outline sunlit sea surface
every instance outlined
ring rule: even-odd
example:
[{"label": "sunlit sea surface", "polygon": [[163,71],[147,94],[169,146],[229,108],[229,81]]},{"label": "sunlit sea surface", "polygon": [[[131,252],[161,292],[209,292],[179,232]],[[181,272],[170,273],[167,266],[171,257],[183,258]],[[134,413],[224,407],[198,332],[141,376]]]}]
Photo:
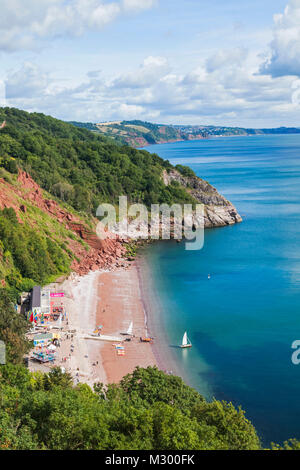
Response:
[{"label": "sunlit sea surface", "polygon": [[205,247],[200,251],[186,251],[184,243],[162,242],[154,244],[148,251],[147,257],[163,307],[163,320],[169,344],[178,344],[186,329],[193,344],[192,350],[172,349],[176,361],[188,378],[188,382],[207,397],[227,400],[243,407],[255,426],[264,443],[279,442],[295,437],[300,439],[300,366],[291,364],[292,342],[300,337],[300,135],[276,136],[234,137],[150,146],[146,148],[175,164],[188,165],[201,177],[212,184],[236,206],[245,221],[234,226],[205,231]]}]

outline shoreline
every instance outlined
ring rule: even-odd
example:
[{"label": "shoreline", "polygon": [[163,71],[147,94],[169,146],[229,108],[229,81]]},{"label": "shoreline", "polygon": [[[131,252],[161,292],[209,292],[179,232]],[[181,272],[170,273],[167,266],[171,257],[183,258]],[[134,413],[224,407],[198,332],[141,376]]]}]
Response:
[{"label": "shoreline", "polygon": [[165,328],[162,315],[163,306],[160,301],[159,296],[156,292],[150,267],[147,262],[146,257],[142,255],[137,259],[137,267],[141,292],[142,292],[142,300],[144,308],[149,335],[156,339],[152,345],[153,353],[156,359],[158,368],[165,372],[177,375],[182,376],[177,365],[168,343],[168,337]]},{"label": "shoreline", "polygon": [[137,263],[140,279],[140,284],[142,292],[142,296],[148,324],[150,335],[156,338],[152,346],[154,355],[156,359],[158,368],[166,373],[181,377],[186,384],[193,387],[188,376],[181,365],[181,361],[178,361],[178,356],[175,351],[182,352],[177,345],[172,344],[165,324],[163,310],[166,308],[161,300],[159,292],[156,287],[155,284],[154,274],[147,259],[147,255],[145,253],[139,256]]},{"label": "shoreline", "polygon": [[243,137],[262,137],[271,136],[269,137],[278,136],[295,135],[299,135],[299,133],[293,133],[271,134],[265,133],[267,134],[244,134],[222,135],[212,135],[208,137],[205,137],[197,139],[172,140],[164,142],[161,142],[149,143],[145,145],[136,147],[133,148],[140,149],[145,149],[146,147],[153,146],[157,146],[174,143],[189,142],[197,142],[210,140],[222,138]]}]

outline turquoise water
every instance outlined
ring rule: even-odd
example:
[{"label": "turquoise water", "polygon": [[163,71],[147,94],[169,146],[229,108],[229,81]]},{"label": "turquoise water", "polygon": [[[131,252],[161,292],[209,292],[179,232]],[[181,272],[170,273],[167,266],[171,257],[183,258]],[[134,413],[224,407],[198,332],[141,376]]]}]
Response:
[{"label": "turquoise water", "polygon": [[205,231],[205,247],[200,251],[185,251],[183,243],[163,242],[153,245],[147,254],[155,282],[155,287],[162,299],[164,321],[170,346],[178,344],[186,328],[194,348],[184,351],[173,348],[176,360],[190,383],[207,397],[228,400],[241,405],[257,429],[264,443],[279,442],[292,437],[300,438],[300,366],[291,364],[292,341],[300,338],[300,135],[225,138],[151,146],[146,148],[175,164],[189,165],[197,174],[211,183],[236,206],[244,219],[243,224]]}]

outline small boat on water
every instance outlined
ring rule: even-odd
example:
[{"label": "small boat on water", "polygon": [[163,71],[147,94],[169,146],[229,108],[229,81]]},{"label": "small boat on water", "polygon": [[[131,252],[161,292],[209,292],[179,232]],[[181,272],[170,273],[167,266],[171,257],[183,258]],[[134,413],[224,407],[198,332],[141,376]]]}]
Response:
[{"label": "small boat on water", "polygon": [[180,346],[180,348],[191,348],[192,346],[192,344],[187,335],[187,332],[185,332],[183,336],[182,343]]}]

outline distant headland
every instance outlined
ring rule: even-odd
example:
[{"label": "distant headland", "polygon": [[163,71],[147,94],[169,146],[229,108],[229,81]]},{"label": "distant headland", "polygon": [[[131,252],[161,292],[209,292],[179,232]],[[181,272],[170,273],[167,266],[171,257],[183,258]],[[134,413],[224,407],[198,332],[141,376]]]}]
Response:
[{"label": "distant headland", "polygon": [[126,144],[137,148],[149,145],[192,140],[207,139],[212,137],[231,136],[266,135],[283,134],[300,134],[300,128],[294,127],[264,128],[260,129],[236,127],[196,125],[170,125],[158,124],[137,120],[130,121],[118,121],[98,123],[85,123],[74,121],[70,122],[75,126],[85,128],[95,132],[112,138],[122,144]]}]

